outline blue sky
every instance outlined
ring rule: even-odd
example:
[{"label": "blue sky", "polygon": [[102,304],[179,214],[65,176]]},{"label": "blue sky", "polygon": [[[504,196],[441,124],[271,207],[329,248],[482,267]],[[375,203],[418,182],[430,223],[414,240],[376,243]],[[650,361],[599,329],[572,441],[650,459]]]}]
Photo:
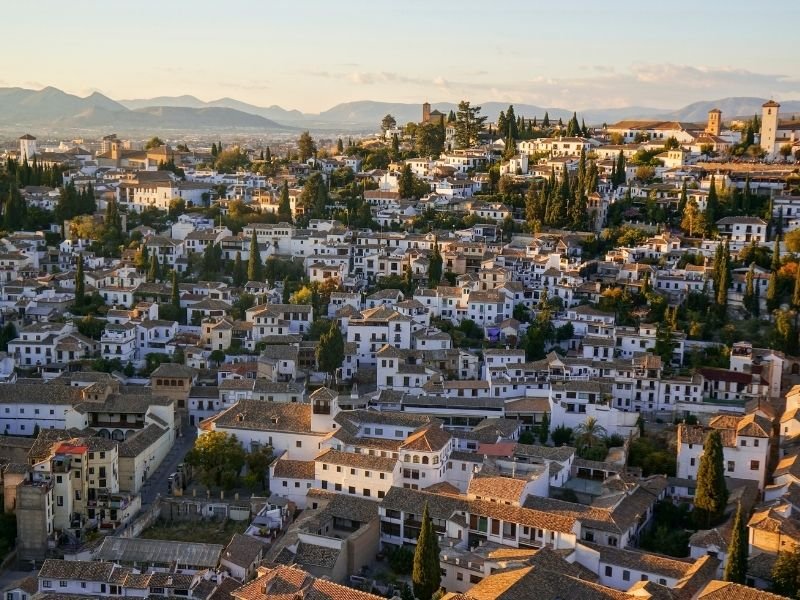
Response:
[{"label": "blue sky", "polygon": [[341,102],[367,99],[406,102],[471,100],[479,103],[493,100],[577,109],[638,105],[672,109],[691,102],[737,95],[800,99],[800,64],[793,32],[800,17],[800,1],[777,0],[767,3],[709,0],[659,2],[610,0],[506,0],[502,2],[463,0],[443,2],[408,0],[291,0],[138,0],[131,2],[76,0],[40,0],[34,3],[15,1],[3,5],[3,46],[11,58],[0,72],[0,85],[38,88],[51,85],[82,96],[97,90],[116,99],[188,94],[207,100],[228,96],[248,102],[318,112]]}]

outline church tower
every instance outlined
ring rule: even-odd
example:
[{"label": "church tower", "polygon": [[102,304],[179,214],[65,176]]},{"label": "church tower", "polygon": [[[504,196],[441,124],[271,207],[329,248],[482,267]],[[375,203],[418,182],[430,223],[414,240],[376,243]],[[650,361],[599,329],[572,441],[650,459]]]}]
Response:
[{"label": "church tower", "polygon": [[708,119],[707,126],[705,130],[708,134],[715,136],[719,136],[721,129],[721,110],[714,108],[709,111],[708,115]]},{"label": "church tower", "polygon": [[775,154],[775,145],[777,133],[778,116],[780,104],[772,100],[762,104],[762,113],[760,139],[760,147],[769,155]]},{"label": "church tower", "polygon": [[422,106],[422,123],[424,124],[429,122],[430,118],[431,108],[430,103],[426,102]]}]

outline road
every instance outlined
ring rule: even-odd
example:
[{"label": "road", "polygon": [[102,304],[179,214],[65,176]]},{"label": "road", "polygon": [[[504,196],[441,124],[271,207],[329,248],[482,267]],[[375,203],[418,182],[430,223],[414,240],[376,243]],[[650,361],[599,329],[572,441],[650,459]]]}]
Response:
[{"label": "road", "polygon": [[141,489],[142,504],[143,508],[150,505],[158,495],[166,496],[168,489],[168,477],[177,470],[177,465],[183,462],[184,457],[193,445],[196,435],[196,428],[187,424],[182,425],[181,434],[175,441],[172,448],[156,471],[152,473]]}]

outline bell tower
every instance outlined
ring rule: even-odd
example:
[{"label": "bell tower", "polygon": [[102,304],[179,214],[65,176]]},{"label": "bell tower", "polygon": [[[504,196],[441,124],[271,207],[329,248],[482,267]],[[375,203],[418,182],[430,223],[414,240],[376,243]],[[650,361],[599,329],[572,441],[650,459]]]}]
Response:
[{"label": "bell tower", "polygon": [[721,110],[714,108],[709,111],[708,116],[707,126],[705,132],[711,135],[718,136],[720,135],[721,127]]}]

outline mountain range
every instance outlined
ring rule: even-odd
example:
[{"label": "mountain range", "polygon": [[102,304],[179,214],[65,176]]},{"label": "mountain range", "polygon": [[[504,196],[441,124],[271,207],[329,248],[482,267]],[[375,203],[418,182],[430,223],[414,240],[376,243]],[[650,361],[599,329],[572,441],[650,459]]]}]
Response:
[{"label": "mountain range", "polygon": [[[307,113],[274,105],[258,106],[227,97],[207,102],[190,95],[160,97],[117,101],[97,92],[85,97],[68,94],[52,86],[39,90],[16,88],[0,88],[0,128],[15,131],[34,131],[45,129],[49,132],[103,130],[111,129],[119,133],[185,131],[258,132],[289,135],[301,128],[314,130],[366,132],[376,130],[384,115],[392,114],[399,124],[421,120],[421,104],[380,102],[369,100],[341,103],[319,113]],[[590,126],[625,119],[657,119],[704,123],[711,108],[722,109],[723,118],[748,117],[760,112],[764,98],[748,97],[731,97],[708,101],[700,101],[672,111],[649,107],[600,108],[577,112]],[[542,118],[546,111],[552,120],[570,118],[573,110],[515,103],[515,113],[519,116]],[[482,113],[494,122],[501,111],[508,109],[508,103],[489,102],[482,104]],[[800,101],[781,101],[781,112],[785,114],[800,112]],[[432,103],[432,108],[447,113],[457,109],[457,103]]]}]

